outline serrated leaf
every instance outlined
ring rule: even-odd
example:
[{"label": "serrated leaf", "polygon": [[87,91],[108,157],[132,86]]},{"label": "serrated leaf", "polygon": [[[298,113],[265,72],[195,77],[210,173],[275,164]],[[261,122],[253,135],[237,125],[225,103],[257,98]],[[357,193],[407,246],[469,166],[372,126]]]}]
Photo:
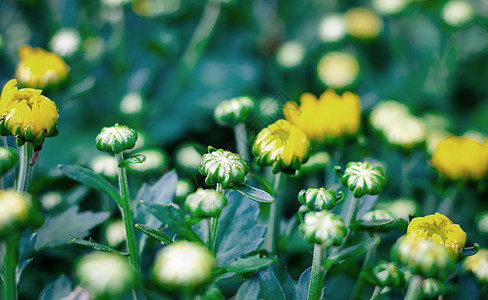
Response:
[{"label": "serrated leaf", "polygon": [[42,291],[40,295],[39,300],[43,300],[62,299],[70,294],[72,290],[72,283],[66,275],[62,274],[54,281],[48,284]]},{"label": "serrated leaf", "polygon": [[135,227],[140,230],[144,233],[160,242],[164,245],[168,245],[172,243],[174,243],[173,242],[170,237],[165,234],[161,231],[159,230],[143,224],[136,224]]},{"label": "serrated leaf", "polygon": [[127,256],[131,253],[127,252],[122,252],[114,249],[108,246],[98,243],[95,241],[90,237],[88,241],[74,236],[71,236],[72,239],[71,239],[70,243],[82,246],[93,249],[94,250],[106,252],[110,252],[117,253],[124,256]]},{"label": "serrated leaf", "polygon": [[100,175],[95,173],[91,170],[80,166],[72,165],[60,165],[59,167],[62,172],[68,177],[72,179],[80,182],[90,187],[95,189],[106,193],[120,205],[121,205],[121,198],[118,190],[103,177]]},{"label": "serrated leaf", "polygon": [[261,245],[266,228],[265,226],[257,224],[259,212],[259,204],[248,200],[237,192],[231,190],[226,193],[228,204],[222,211],[216,241],[216,255],[219,266],[226,265],[232,260],[256,250]]},{"label": "serrated leaf", "polygon": [[243,184],[242,185],[232,186],[230,188],[240,193],[249,199],[250,199],[257,202],[264,203],[272,203],[274,202],[274,198],[269,194],[263,190],[247,185]]},{"label": "serrated leaf", "polygon": [[367,220],[361,220],[361,219],[355,222],[360,226],[363,227],[371,228],[369,227],[379,227],[390,224],[394,222],[394,219],[392,218],[390,218],[388,219]]},{"label": "serrated leaf", "polygon": [[258,254],[250,257],[239,259],[234,260],[228,263],[225,268],[228,272],[232,272],[240,274],[241,273],[253,272],[264,268],[272,264],[276,260],[271,258],[260,258]]},{"label": "serrated leaf", "polygon": [[67,243],[71,240],[70,235],[84,237],[88,235],[90,230],[96,226],[102,223],[109,218],[110,214],[107,212],[100,212],[96,213],[89,211],[78,213],[79,206],[75,206],[56,216],[47,219],[42,227],[38,231],[37,240],[35,246],[35,250],[39,250],[50,247],[53,247]]},{"label": "serrated leaf", "polygon": [[282,264],[278,262],[264,269],[260,270],[257,274],[260,281],[260,290],[259,299],[281,299],[285,300],[290,299],[294,299],[295,293],[295,282]]},{"label": "serrated leaf", "polygon": [[335,263],[358,255],[366,252],[368,248],[372,247],[379,244],[380,240],[379,238],[374,238],[367,240],[352,246],[346,248],[341,250],[336,254],[330,256],[322,261],[322,265],[323,265],[325,269],[329,269]]},{"label": "serrated leaf", "polygon": [[167,225],[168,230],[169,230],[175,234],[181,239],[201,242],[203,243],[199,236],[194,232],[190,224],[186,220],[183,214],[175,207],[171,205],[163,205],[151,203],[147,203],[143,202],[143,204],[147,209],[151,213],[164,224]]},{"label": "serrated leaf", "polygon": [[146,156],[142,154],[136,154],[121,161],[118,165],[118,167],[122,168],[127,166],[128,164],[135,163],[141,163],[145,161],[146,160]]}]

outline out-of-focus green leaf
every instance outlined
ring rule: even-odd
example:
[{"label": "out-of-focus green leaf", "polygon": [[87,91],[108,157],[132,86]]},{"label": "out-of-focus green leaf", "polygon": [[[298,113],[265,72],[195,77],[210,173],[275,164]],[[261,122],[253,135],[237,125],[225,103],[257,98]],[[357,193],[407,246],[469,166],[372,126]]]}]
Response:
[{"label": "out-of-focus green leaf", "polygon": [[72,289],[72,283],[66,275],[62,274],[55,281],[48,283],[39,296],[39,300],[63,299],[71,293]]},{"label": "out-of-focus green leaf", "polygon": [[157,240],[163,244],[166,245],[173,243],[173,242],[170,237],[165,234],[161,231],[153,228],[149,226],[142,224],[136,224],[135,227],[149,236]]},{"label": "out-of-focus green leaf", "polygon": [[254,277],[253,278],[247,279],[239,288],[236,294],[235,299],[237,300],[258,299],[259,299],[260,287],[260,283],[258,279],[259,278]]},{"label": "out-of-focus green leaf", "polygon": [[259,299],[284,299],[282,300],[293,299],[295,296],[295,283],[294,281],[284,266],[278,262],[266,268],[259,271],[257,275],[259,279],[260,283],[260,290]]},{"label": "out-of-focus green leaf", "polygon": [[234,260],[228,263],[225,268],[228,272],[241,273],[253,272],[269,266],[276,260],[272,258],[260,258],[258,254],[250,257],[239,259]]},{"label": "out-of-focus green leaf", "polygon": [[20,238],[19,243],[19,261],[16,273],[17,282],[19,282],[23,271],[32,260],[31,255],[34,249],[36,242],[37,237],[37,233],[33,233],[32,231],[28,230],[23,233]]},{"label": "out-of-focus green leaf", "polygon": [[237,191],[251,200],[262,203],[272,203],[274,202],[274,198],[269,194],[263,190],[247,185],[243,184],[241,185],[235,186],[231,186],[230,188],[236,191]]},{"label": "out-of-focus green leaf", "polygon": [[367,240],[355,245],[346,248],[341,250],[337,253],[328,257],[322,261],[322,264],[326,270],[334,264],[338,262],[352,257],[364,253],[369,248],[379,244],[380,240],[379,238],[374,238]]},{"label": "out-of-focus green leaf", "polygon": [[72,236],[71,237],[71,243],[93,249],[94,250],[106,252],[110,252],[117,253],[124,256],[127,256],[131,253],[118,251],[108,246],[98,243],[95,241],[90,237],[88,241],[83,239]]}]

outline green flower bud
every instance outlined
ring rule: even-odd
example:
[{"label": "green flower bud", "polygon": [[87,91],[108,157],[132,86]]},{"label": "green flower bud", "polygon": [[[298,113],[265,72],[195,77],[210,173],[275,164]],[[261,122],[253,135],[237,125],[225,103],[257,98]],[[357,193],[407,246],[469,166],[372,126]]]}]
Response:
[{"label": "green flower bud", "polygon": [[333,245],[341,245],[348,231],[343,219],[337,215],[324,210],[319,212],[310,212],[304,215],[304,219],[300,227],[301,231],[302,231],[307,242],[321,244],[327,247]]},{"label": "green flower bud", "polygon": [[96,138],[97,149],[101,151],[105,151],[110,152],[117,154],[123,151],[131,149],[135,146],[137,138],[137,132],[134,130],[124,125],[115,124],[114,126],[110,127],[104,127],[101,132]]},{"label": "green flower bud", "polygon": [[135,272],[128,262],[126,258],[118,254],[105,252],[93,252],[83,257],[77,265],[76,272],[77,276],[80,280],[80,284],[88,289],[94,298],[112,297],[121,296],[123,295],[132,289],[135,283]]},{"label": "green flower bud", "polygon": [[382,287],[391,286],[389,287],[399,288],[403,286],[404,280],[404,275],[398,267],[397,263],[393,262],[380,261],[377,265],[373,268],[372,273],[375,284]]},{"label": "green flower bud", "polygon": [[444,246],[432,240],[417,240],[410,238],[404,236],[398,240],[392,249],[392,256],[399,262],[404,265],[414,274],[421,275],[428,278],[432,277],[439,278],[444,278],[453,271],[456,261],[451,251]]},{"label": "green flower bud", "polygon": [[446,289],[444,283],[441,281],[437,279],[433,278],[428,278],[424,280],[423,280],[419,296],[421,299],[426,298],[432,298],[437,297],[446,293]]},{"label": "green flower bud", "polygon": [[214,217],[218,216],[223,208],[227,204],[227,200],[225,196],[222,192],[217,192],[216,190],[199,188],[197,191],[187,196],[184,205],[186,209],[190,211],[193,217],[202,218],[207,218]]},{"label": "green flower bud", "polygon": [[377,209],[368,212],[362,215],[359,221],[360,226],[372,232],[385,232],[389,231],[393,228],[395,224],[393,215],[385,210]]},{"label": "green flower bud", "polygon": [[18,152],[14,149],[10,147],[0,147],[0,176],[4,175],[6,173],[12,168],[14,167],[18,159]]},{"label": "green flower bud", "polygon": [[314,211],[329,210],[333,208],[344,201],[344,196],[342,192],[337,193],[335,190],[325,190],[325,188],[310,188],[306,190],[304,189],[299,192],[298,198],[299,202],[307,206],[310,210]]},{"label": "green flower bud", "polygon": [[13,189],[6,190],[0,190],[0,240],[14,233],[21,231],[30,226],[37,226],[42,224],[42,217],[39,213],[35,204],[31,196],[25,193],[19,193]]},{"label": "green flower bud", "polygon": [[212,272],[216,265],[215,259],[211,253],[202,245],[194,242],[184,241],[178,241],[164,248],[157,253],[152,273],[155,280],[162,286],[168,288],[190,288],[202,284],[210,279]]},{"label": "green flower bud", "polygon": [[244,123],[247,117],[252,111],[254,107],[254,101],[250,98],[245,96],[241,96],[229,100],[223,101],[217,106],[214,112],[214,117],[217,123],[222,126],[226,126],[233,127],[239,123]]},{"label": "green flower bud", "polygon": [[220,183],[225,189],[231,185],[239,185],[243,183],[247,174],[249,171],[249,167],[245,161],[241,159],[239,155],[222,149],[216,150],[215,148],[209,147],[209,153],[204,155],[202,161],[199,166],[199,172],[206,177],[205,182],[210,185]]},{"label": "green flower bud", "polygon": [[380,166],[371,167],[368,162],[351,162],[348,163],[345,171],[342,171],[340,167],[335,168],[336,173],[342,184],[350,189],[354,194],[354,198],[360,198],[366,194],[375,195],[380,193],[386,183],[386,179],[383,175],[383,170]]}]

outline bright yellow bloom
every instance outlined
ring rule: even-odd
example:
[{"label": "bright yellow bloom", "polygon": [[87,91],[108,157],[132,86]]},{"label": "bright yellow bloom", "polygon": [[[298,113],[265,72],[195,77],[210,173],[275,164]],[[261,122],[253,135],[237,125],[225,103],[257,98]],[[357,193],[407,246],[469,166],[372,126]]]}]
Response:
[{"label": "bright yellow bloom", "polygon": [[377,37],[380,33],[382,29],[382,23],[380,19],[373,10],[365,7],[357,7],[349,9],[344,15],[346,26],[346,32],[353,37],[360,39],[373,39]]},{"label": "bright yellow bloom", "polygon": [[58,121],[58,110],[55,103],[41,94],[41,90],[28,88],[17,90],[17,80],[13,79],[6,83],[2,91],[0,102],[0,133],[4,136],[13,135],[17,138],[17,142],[19,146],[26,142],[32,142],[35,148],[40,149],[46,137],[56,136],[58,133],[57,125]]},{"label": "bright yellow bloom", "polygon": [[463,249],[465,244],[467,235],[461,228],[459,225],[455,224],[447,217],[439,213],[435,213],[434,215],[428,215],[424,217],[419,217],[415,218],[409,223],[406,236],[418,240],[433,240],[438,243],[443,245],[447,248],[452,250],[457,256],[462,249]]},{"label": "bright yellow bloom", "polygon": [[484,283],[488,283],[488,249],[480,249],[475,255],[467,257],[464,263],[464,268],[469,271],[470,271],[474,274],[478,281]]},{"label": "bright yellow bloom", "polygon": [[432,158],[432,165],[444,176],[453,179],[461,179],[466,180],[470,179],[479,180],[488,174],[488,139],[485,139],[483,144],[473,139],[464,137],[453,136],[449,136],[438,143]]},{"label": "bright yellow bloom", "polygon": [[268,166],[273,166],[273,174],[279,171],[283,171],[287,173],[293,173],[300,168],[301,164],[306,162],[309,157],[310,142],[306,135],[303,131],[296,127],[286,120],[281,119],[261,131],[258,135],[253,146],[252,152],[256,157],[256,161],[259,165]]},{"label": "bright yellow bloom", "polygon": [[20,60],[16,70],[16,77],[21,85],[31,88],[38,88],[43,89],[48,86],[55,85],[63,81],[68,77],[69,69],[64,60],[56,54],[45,50],[41,48],[35,48],[25,45],[19,48],[18,53],[19,51]]},{"label": "bright yellow bloom", "polygon": [[321,143],[325,140],[333,139],[348,135],[353,135],[358,131],[360,123],[361,109],[359,103],[359,97],[355,94],[350,92],[346,92],[341,96],[337,95],[334,90],[328,89],[318,99],[313,95],[309,93],[304,93],[300,99],[301,104],[300,107],[293,101],[287,102],[282,109],[286,119],[294,125],[304,131],[311,140],[315,140]]}]

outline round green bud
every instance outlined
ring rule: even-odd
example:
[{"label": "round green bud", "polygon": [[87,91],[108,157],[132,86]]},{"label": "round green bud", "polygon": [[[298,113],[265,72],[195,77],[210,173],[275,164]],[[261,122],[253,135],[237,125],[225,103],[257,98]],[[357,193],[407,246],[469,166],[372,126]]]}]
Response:
[{"label": "round green bud", "polygon": [[198,218],[206,218],[215,217],[219,215],[227,203],[227,199],[223,193],[212,189],[208,189],[198,188],[197,191],[187,196],[187,197],[184,203],[184,207],[191,212],[192,216]]},{"label": "round green bud", "polygon": [[123,295],[132,289],[135,283],[135,272],[128,262],[126,258],[118,254],[106,252],[93,252],[83,257],[76,266],[76,273],[81,285],[88,289],[94,298],[112,297],[121,296]]},{"label": "round green bud", "polygon": [[207,281],[211,278],[212,272],[216,265],[215,257],[202,245],[198,243],[186,241],[178,241],[164,248],[157,253],[152,273],[154,278],[157,283],[166,288],[190,288],[201,284]]},{"label": "round green bud", "polygon": [[383,174],[383,170],[380,166],[373,167],[367,162],[351,162],[348,163],[345,171],[342,171],[340,167],[335,168],[336,173],[342,184],[350,189],[354,194],[354,198],[360,198],[366,194],[375,195],[380,193],[386,183],[386,179]]},{"label": "round green bud", "polygon": [[198,169],[202,175],[206,176],[205,182],[209,185],[220,183],[222,187],[226,188],[232,185],[239,185],[243,183],[247,174],[249,171],[249,167],[245,161],[241,159],[239,155],[222,149],[215,150],[215,148],[209,147],[209,153],[204,155]]},{"label": "round green bud", "polygon": [[313,211],[305,214],[302,224],[300,225],[300,229],[303,233],[306,241],[308,242],[320,244],[327,247],[333,245],[340,246],[348,231],[343,219],[338,215],[325,211],[317,212]]},{"label": "round green bud", "polygon": [[241,96],[229,100],[223,101],[217,106],[214,112],[214,117],[217,123],[222,126],[226,126],[233,127],[239,123],[245,122],[247,117],[252,111],[254,107],[254,101],[250,98],[245,96]]},{"label": "round green bud", "polygon": [[396,262],[391,262],[381,261],[373,268],[372,273],[375,284],[382,287],[390,286],[395,288],[399,288],[403,286],[404,281],[404,277],[403,273],[399,268]]},{"label": "round green bud", "polygon": [[115,124],[114,126],[110,127],[104,127],[101,132],[96,138],[97,149],[101,151],[105,151],[110,152],[117,154],[123,151],[131,149],[135,146],[137,139],[137,132],[134,130],[124,125]]},{"label": "round green bud", "polygon": [[15,166],[16,163],[18,159],[18,153],[14,148],[8,147],[0,147],[0,176],[4,175],[6,173]]},{"label": "round green bud", "polygon": [[427,278],[433,277],[436,278],[444,278],[452,272],[454,268],[456,260],[453,256],[451,251],[443,245],[431,240],[418,240],[404,236],[398,240],[392,249],[392,257],[400,263],[408,268],[413,274],[417,274]]},{"label": "round green bud", "polygon": [[395,225],[394,218],[392,214],[385,210],[377,209],[368,212],[362,215],[359,221],[360,226],[365,229],[371,232],[386,232],[391,230]]},{"label": "round green bud", "polygon": [[329,210],[333,208],[344,201],[344,194],[341,192],[338,193],[334,190],[325,190],[325,188],[310,188],[308,189],[304,189],[299,192],[298,199],[300,203],[306,205],[310,210],[314,211]]},{"label": "round green bud", "polygon": [[30,226],[37,226],[42,224],[42,218],[31,196],[25,193],[19,193],[13,189],[9,189],[7,190],[0,190],[0,239],[4,239],[13,233],[22,231],[24,229]]},{"label": "round green bud", "polygon": [[424,280],[423,280],[419,296],[420,296],[421,299],[428,298],[432,298],[440,296],[446,293],[446,289],[444,283],[441,281],[437,279],[433,278],[428,278]]}]

